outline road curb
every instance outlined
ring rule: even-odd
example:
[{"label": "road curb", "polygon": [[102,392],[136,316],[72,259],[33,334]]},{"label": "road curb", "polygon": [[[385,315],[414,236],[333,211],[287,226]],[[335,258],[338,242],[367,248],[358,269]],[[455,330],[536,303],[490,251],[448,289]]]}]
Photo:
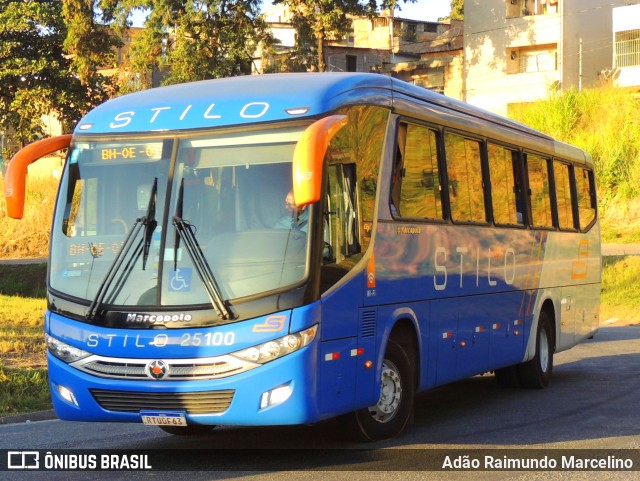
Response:
[{"label": "road curb", "polygon": [[41,411],[17,415],[8,416],[0,417],[0,425],[11,424],[23,423],[27,423],[48,420],[57,419],[57,417],[54,410],[47,410],[45,411]]},{"label": "road curb", "polygon": [[47,256],[42,258],[0,258],[0,264],[11,265],[37,264],[47,264],[48,260]]}]

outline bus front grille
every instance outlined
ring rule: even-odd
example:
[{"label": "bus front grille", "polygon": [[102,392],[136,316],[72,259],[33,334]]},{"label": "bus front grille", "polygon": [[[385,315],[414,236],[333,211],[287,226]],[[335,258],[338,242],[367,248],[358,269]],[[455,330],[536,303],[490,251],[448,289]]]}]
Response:
[{"label": "bus front grille", "polygon": [[154,359],[133,359],[111,358],[94,355],[71,364],[75,368],[92,375],[104,378],[126,380],[138,380],[171,381],[212,380],[236,375],[254,368],[259,365],[227,355],[208,358],[186,359],[167,359],[162,361],[165,367],[166,373],[160,378],[150,375],[149,371]]},{"label": "bus front grille", "polygon": [[102,408],[109,411],[122,412],[131,412],[136,413],[142,410],[170,410],[185,411],[190,414],[199,414],[220,413],[227,410],[235,394],[235,390],[226,390],[195,392],[146,392],[118,391],[98,389],[90,389],[91,394]]}]

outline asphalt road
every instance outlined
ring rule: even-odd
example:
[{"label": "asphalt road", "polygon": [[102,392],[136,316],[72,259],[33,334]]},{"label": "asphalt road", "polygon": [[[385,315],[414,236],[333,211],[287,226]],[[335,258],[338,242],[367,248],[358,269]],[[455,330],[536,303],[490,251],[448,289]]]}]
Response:
[{"label": "asphalt road", "polygon": [[[130,453],[162,453],[161,461],[167,461],[175,472],[156,471],[144,472],[0,472],[0,479],[188,479],[192,480],[233,479],[281,480],[284,473],[290,479],[365,479],[586,479],[640,479],[640,471],[593,472],[535,471],[502,472],[490,471],[423,471],[448,456],[452,459],[486,454],[475,449],[487,450],[493,456],[511,455],[509,449],[523,449],[533,457],[548,453],[561,453],[576,449],[599,450],[624,449],[636,457],[635,467],[640,470],[640,383],[638,379],[640,360],[640,325],[605,327],[592,339],[568,351],[556,355],[552,384],[545,390],[500,389],[491,375],[480,376],[419,394],[414,424],[398,439],[367,445],[355,444],[345,440],[335,423],[331,421],[309,426],[262,428],[220,427],[203,437],[174,437],[159,430],[141,425],[102,423],[74,423],[55,420],[0,425],[0,450],[49,450],[53,453],[77,453],[79,449],[110,450],[123,449]],[[587,451],[588,456],[605,452]]]}]

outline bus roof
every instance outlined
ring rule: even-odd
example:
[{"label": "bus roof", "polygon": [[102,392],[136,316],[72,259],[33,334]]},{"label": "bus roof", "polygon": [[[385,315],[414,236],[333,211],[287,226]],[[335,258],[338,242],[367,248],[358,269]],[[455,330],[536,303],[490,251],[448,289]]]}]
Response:
[{"label": "bus roof", "polygon": [[254,76],[244,76],[195,82],[156,88],[125,95],[106,102],[88,113],[77,125],[75,133],[104,134],[181,130],[248,124],[257,122],[276,121],[318,116],[346,105],[366,103],[392,108],[394,96],[401,96],[434,105],[525,133],[551,140],[548,136],[510,120],[400,80],[378,74],[356,73],[291,73]]}]

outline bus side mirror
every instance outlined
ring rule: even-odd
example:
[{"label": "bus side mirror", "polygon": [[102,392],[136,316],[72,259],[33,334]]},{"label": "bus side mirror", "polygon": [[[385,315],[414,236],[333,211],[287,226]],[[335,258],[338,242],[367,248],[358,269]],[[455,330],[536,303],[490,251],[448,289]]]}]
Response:
[{"label": "bus side mirror", "polygon": [[343,115],[333,115],[319,120],[310,125],[303,133],[296,145],[293,156],[293,192],[296,205],[301,206],[312,204],[320,200],[323,174],[324,158],[331,139],[339,130],[347,124],[347,117]]},{"label": "bus side mirror", "polygon": [[30,164],[47,155],[70,146],[72,134],[48,138],[34,142],[26,146],[13,156],[7,167],[5,182],[5,198],[8,217],[16,219],[22,219],[24,211],[25,191],[27,169]]}]

